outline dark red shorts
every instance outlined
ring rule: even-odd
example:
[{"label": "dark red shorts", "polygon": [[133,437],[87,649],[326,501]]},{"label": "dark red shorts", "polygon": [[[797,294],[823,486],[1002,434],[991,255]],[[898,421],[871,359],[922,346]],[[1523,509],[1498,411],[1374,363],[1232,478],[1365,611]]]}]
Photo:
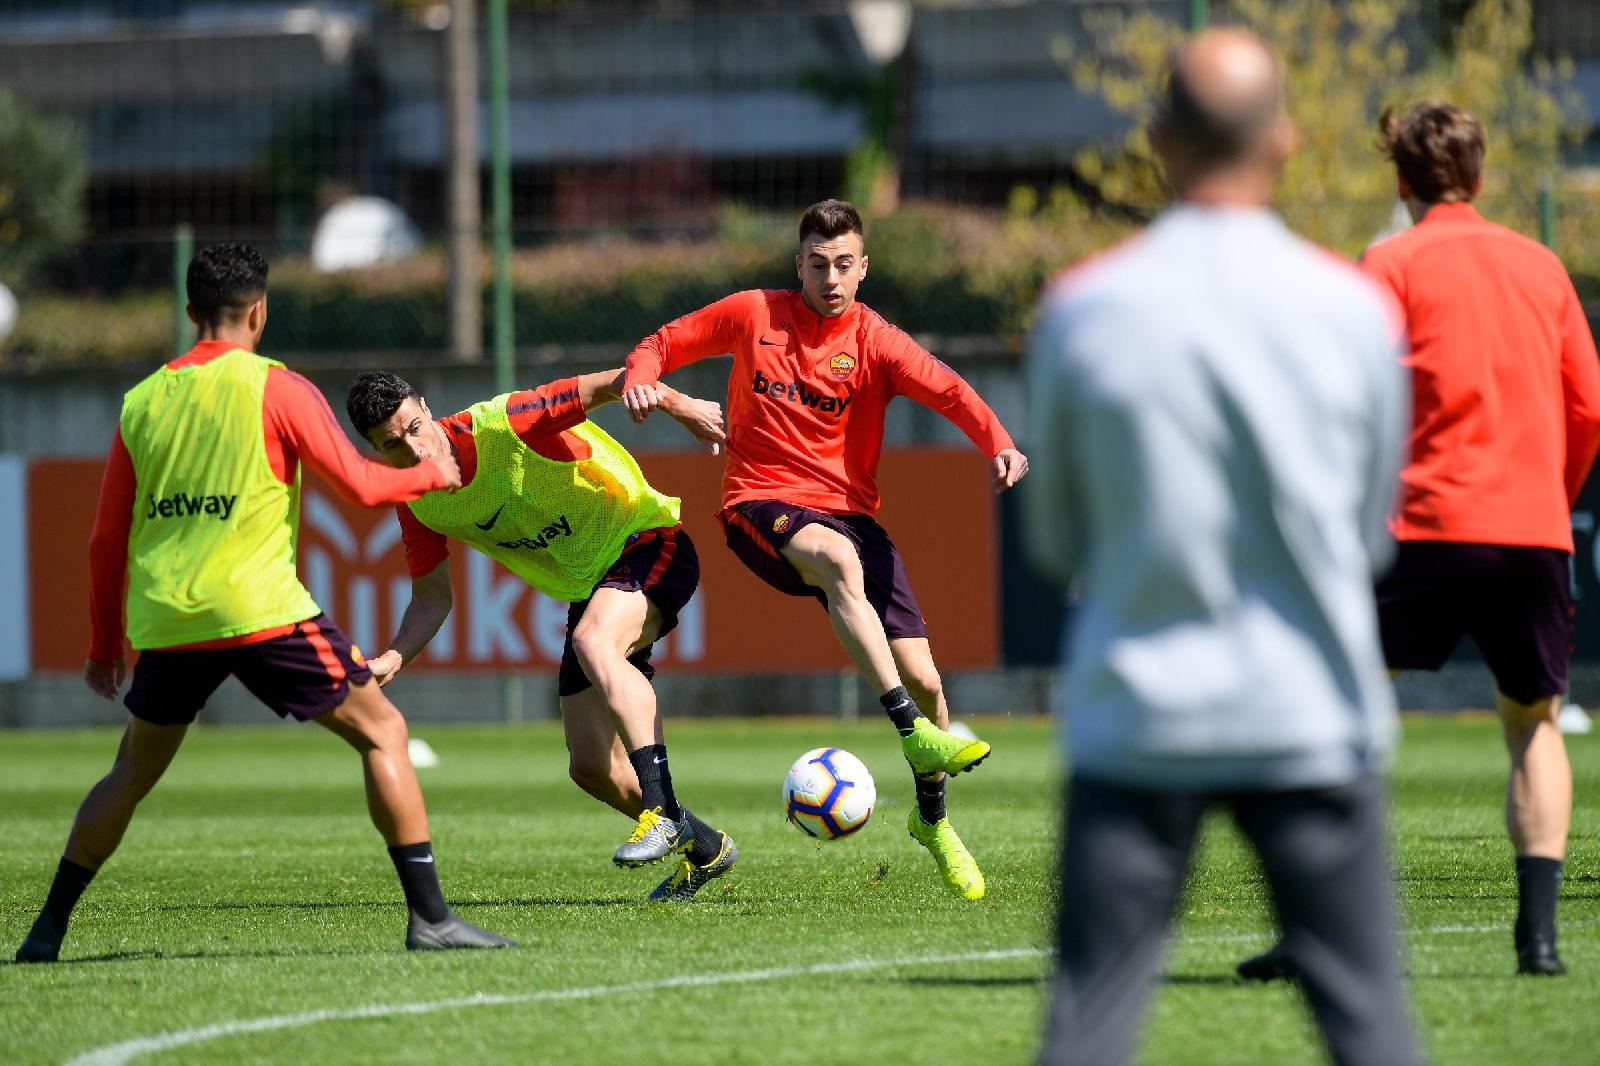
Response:
[{"label": "dark red shorts", "polygon": [[[667,635],[677,626],[680,612],[693,596],[699,584],[700,567],[696,550],[686,531],[680,526],[644,530],[630,536],[621,555],[595,587],[641,592],[656,606],[663,619],[657,639]],[[586,599],[571,605],[568,616],[567,631],[558,673],[558,695],[564,697],[574,695],[590,688],[592,683],[581,667],[572,645],[572,636],[590,601]],[[653,645],[636,653],[629,659],[649,680],[656,672],[650,661]]]},{"label": "dark red shorts", "polygon": [[734,504],[719,513],[729,548],[753,572],[771,586],[788,595],[813,598],[826,608],[826,595],[819,589],[806,583],[780,552],[797,532],[809,524],[821,524],[846,536],[854,545],[863,566],[866,597],[882,621],[888,638],[926,638],[927,628],[902,559],[886,531],[870,516],[858,514],[833,514],[779,501],[759,500]]},{"label": "dark red shorts", "polygon": [[135,717],[157,725],[184,725],[192,723],[210,696],[230,674],[238,677],[247,689],[281,717],[310,720],[337,707],[347,698],[350,682],[363,683],[372,679],[369,667],[345,635],[323,613],[298,624],[291,634],[239,647],[204,650],[145,650],[139,655],[124,704]]},{"label": "dark red shorts", "polygon": [[1386,662],[1393,670],[1437,670],[1446,662],[1463,636],[1470,636],[1481,652],[1501,692],[1515,701],[1528,703],[1566,693],[1572,636],[1573,607],[1569,554],[1555,549],[1447,542],[1409,541],[1401,542],[1394,568],[1377,586],[1380,631]]}]

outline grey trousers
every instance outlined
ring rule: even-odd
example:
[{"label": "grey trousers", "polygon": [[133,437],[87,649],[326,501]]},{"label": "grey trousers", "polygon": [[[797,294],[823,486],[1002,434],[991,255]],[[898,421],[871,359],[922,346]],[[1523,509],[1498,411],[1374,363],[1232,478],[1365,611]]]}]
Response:
[{"label": "grey trousers", "polygon": [[1283,944],[1302,974],[1302,986],[1335,1063],[1356,1066],[1409,1066],[1420,1062],[1401,985],[1385,831],[1385,788],[1377,777],[1330,789],[1209,795],[1131,790],[1074,776],[1069,786],[1058,929],[1058,967],[1041,1061],[1046,1066],[1116,1066],[1129,1061],[1203,814],[1213,804],[1226,807],[1259,855],[1283,931]]}]

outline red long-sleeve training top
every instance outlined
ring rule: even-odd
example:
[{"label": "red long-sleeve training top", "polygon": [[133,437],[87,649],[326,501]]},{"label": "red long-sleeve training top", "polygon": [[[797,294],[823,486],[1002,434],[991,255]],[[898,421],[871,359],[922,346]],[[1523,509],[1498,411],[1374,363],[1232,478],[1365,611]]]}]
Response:
[{"label": "red long-sleeve training top", "polygon": [[960,376],[871,309],[858,302],[836,319],[818,315],[795,290],[748,290],[734,294],[668,324],[640,342],[627,359],[627,386],[654,382],[667,373],[708,356],[732,352],[734,361],[728,385],[726,462],[722,507],[748,500],[776,499],[829,512],[873,514],[880,504],[876,473],[881,453],[886,407],[901,394],[946,416],[989,458],[1015,445],[989,407]]},{"label": "red long-sleeve training top", "polygon": [[1366,271],[1392,293],[1404,312],[1411,350],[1405,361],[1412,371],[1413,409],[1410,461],[1401,474],[1403,496],[1393,524],[1397,539],[1467,542],[1573,550],[1569,513],[1600,447],[1600,363],[1583,309],[1562,264],[1551,251],[1508,228],[1487,222],[1469,203],[1433,205],[1417,225],[1371,247],[1362,260]]},{"label": "red long-sleeve training top", "polygon": [[[321,392],[309,380],[290,370],[272,366],[267,374],[263,398],[262,423],[266,454],[273,473],[286,485],[293,482],[302,459],[346,498],[365,507],[414,498],[445,485],[436,467],[428,464],[404,470],[392,469],[362,457],[344,434]],[[124,608],[129,540],[137,488],[133,462],[118,430],[112,442],[100,491],[90,546],[90,660],[104,665],[124,656],[125,630]],[[172,369],[203,364],[239,347],[226,341],[202,341],[186,354],[165,364]],[[283,635],[295,628],[291,625],[200,644],[180,646],[187,650],[245,645]]]}]

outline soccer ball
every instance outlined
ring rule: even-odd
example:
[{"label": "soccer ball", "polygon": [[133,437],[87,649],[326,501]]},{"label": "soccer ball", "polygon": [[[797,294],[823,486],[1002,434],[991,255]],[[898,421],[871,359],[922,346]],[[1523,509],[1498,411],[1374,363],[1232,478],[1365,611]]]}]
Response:
[{"label": "soccer ball", "polygon": [[784,785],[784,799],[787,819],[806,834],[822,840],[835,840],[857,832],[868,822],[876,801],[875,783],[864,764],[850,753],[834,746],[807,751],[789,768]]}]

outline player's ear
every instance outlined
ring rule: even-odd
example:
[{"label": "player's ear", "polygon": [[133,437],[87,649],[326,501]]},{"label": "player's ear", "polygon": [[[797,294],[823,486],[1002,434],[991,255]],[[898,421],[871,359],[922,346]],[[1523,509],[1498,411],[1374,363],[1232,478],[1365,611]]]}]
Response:
[{"label": "player's ear", "polygon": [[802,257],[801,254],[797,253],[794,260],[796,273],[797,278],[803,279]]},{"label": "player's ear", "polygon": [[859,260],[859,277],[864,279],[867,273],[869,265],[869,257],[864,253]]},{"label": "player's ear", "polygon": [[424,419],[431,421],[432,419],[431,411],[424,397],[418,395],[417,400],[418,406]]},{"label": "player's ear", "polygon": [[251,305],[247,313],[247,327],[258,339],[264,331],[267,315],[267,298],[265,292],[261,297]]},{"label": "player's ear", "polygon": [[192,303],[185,304],[185,313],[190,322],[197,327],[204,325],[201,319],[195,310]]}]

